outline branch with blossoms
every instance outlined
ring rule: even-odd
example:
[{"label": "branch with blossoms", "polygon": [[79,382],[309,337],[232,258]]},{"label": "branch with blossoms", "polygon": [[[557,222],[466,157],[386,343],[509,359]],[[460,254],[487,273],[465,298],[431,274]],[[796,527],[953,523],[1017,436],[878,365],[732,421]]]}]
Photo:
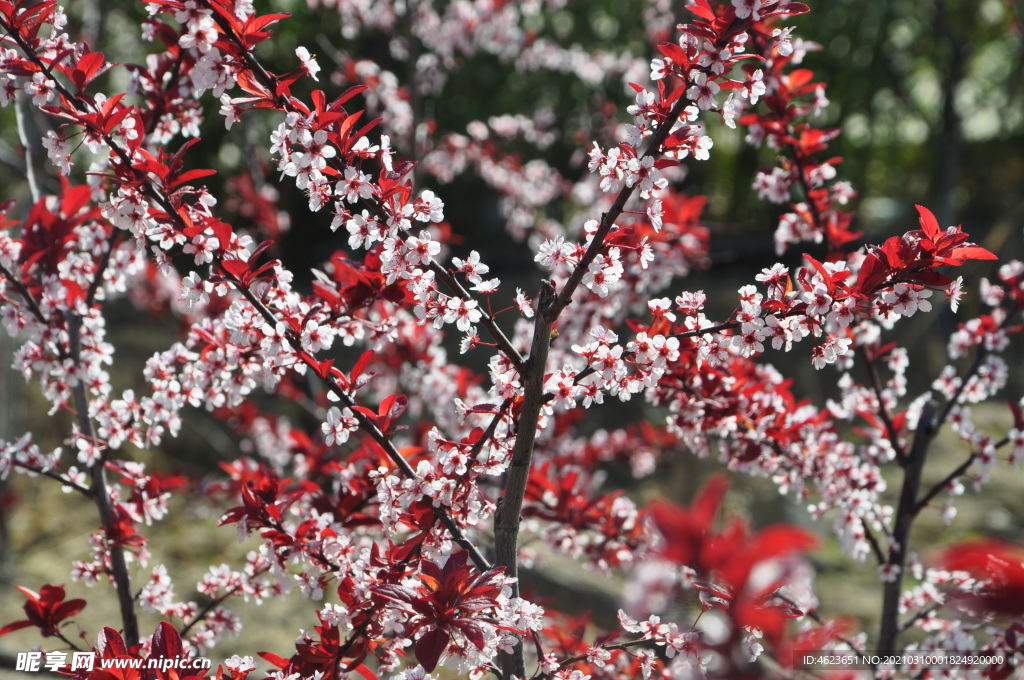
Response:
[{"label": "branch with blossoms", "polygon": [[[657,185],[663,186],[654,169],[654,152],[638,160],[631,147],[623,145],[621,149],[634,155],[633,162],[624,157],[623,167],[607,171],[629,176],[610,209],[604,215],[555,300],[538,311],[538,325],[535,330],[533,356],[538,357],[523,377],[524,383],[537,385],[524,393],[524,404],[533,404],[521,412],[521,423],[533,423],[542,402],[539,393],[542,383],[528,377],[530,373],[543,376],[543,348],[537,344],[537,337],[547,338],[546,330],[569,303],[577,287],[584,282],[604,290],[603,281],[611,277],[603,272],[596,273],[592,265],[605,245],[605,239],[637,185],[644,187],[643,192],[648,193]],[[297,135],[293,132],[278,138],[305,146],[306,154],[289,154],[285,144],[281,169],[287,174],[296,175],[298,185],[311,193],[311,207],[319,207],[330,190],[323,185],[321,171],[331,167],[323,161],[336,155],[327,143],[331,136],[322,129],[312,134],[317,125],[312,122]],[[514,562],[516,526],[522,497],[525,490],[525,476],[516,475],[509,478],[510,483],[502,497],[504,503],[496,519],[499,562]],[[652,122],[648,129],[661,128],[651,136],[650,149],[665,152],[662,148],[687,103],[677,92],[670,98],[663,91],[662,111],[648,110],[643,115]],[[375,239],[373,228],[368,223],[368,218],[375,218],[378,224],[395,225],[396,219],[387,202],[374,204],[359,217],[348,218],[347,227],[359,245],[367,245]],[[393,192],[390,184],[377,188],[368,185],[367,178],[359,171],[346,170],[348,201],[368,200],[373,196],[389,197]],[[271,97],[269,72],[262,68],[253,68],[253,72],[262,82],[263,88],[247,87],[255,97],[243,100],[258,106],[283,107]],[[425,264],[433,254],[429,245],[411,237],[399,225],[399,231],[409,239],[404,245],[413,258],[405,257],[412,265]],[[511,459],[512,470],[529,467],[531,441],[521,433]],[[697,138],[684,130],[675,130],[675,137],[667,148],[675,150],[675,162]],[[215,10],[215,19],[221,32],[237,46],[242,42],[228,15]],[[447,308],[456,310],[456,318],[466,318],[471,323],[480,318],[479,313],[473,315],[473,306],[454,307],[450,299]],[[522,675],[522,662],[520,657],[505,672]],[[439,312],[426,305],[422,317],[440,319]],[[396,256],[382,257],[382,262],[404,262]],[[612,249],[606,259],[612,263],[613,271],[616,263],[609,257],[618,250]],[[510,573],[514,573],[514,564],[504,564]],[[431,263],[431,271],[437,273],[440,267]],[[419,292],[429,302],[429,292]],[[503,335],[495,334],[500,347]],[[402,274],[415,280],[418,274]],[[668,104],[673,104],[673,111],[666,113]],[[606,189],[618,185],[614,182],[608,182]],[[442,269],[439,279],[448,276]],[[340,212],[346,210],[339,204],[336,209]],[[241,101],[231,100],[231,105],[235,106]],[[233,108],[229,115],[238,115]],[[384,239],[385,249],[390,241]],[[451,320],[446,312],[444,320]],[[302,113],[311,115],[306,108]],[[502,513],[509,513],[504,520]],[[666,163],[673,164],[671,157]],[[511,540],[511,549],[506,543]]]},{"label": "branch with blossoms", "polygon": [[[384,449],[402,472],[414,479],[416,475],[379,428],[375,414],[383,417],[385,413],[373,414],[359,406],[332,380],[337,377],[344,378],[343,374],[329,371],[329,364],[320,364],[307,355],[300,353],[300,358],[318,371],[338,398],[342,399],[355,415],[354,420],[362,424]],[[278,319],[252,295],[248,287],[249,281],[260,276],[268,267],[249,272],[244,268],[245,260],[221,260],[217,257],[216,264],[228,275],[219,280],[233,282],[270,324],[278,325]],[[209,238],[199,233],[185,248],[185,252],[195,255],[197,262],[212,260],[211,253],[229,233],[222,224],[214,225],[213,232],[222,238]],[[170,210],[171,201],[168,197],[160,195],[160,187],[143,181],[143,186],[149,195],[156,195],[158,201],[168,208],[163,216],[172,216],[177,232],[186,234],[197,232],[188,223],[184,222],[178,212]],[[486,562],[482,555],[463,537],[460,529],[451,519],[444,508],[437,508],[436,513],[458,541],[470,549],[478,565],[486,569]],[[160,172],[160,167],[150,162],[147,171],[160,173],[165,179],[168,172]],[[126,158],[128,153],[111,143],[113,150],[122,159]],[[302,344],[297,332],[287,338],[298,346]],[[255,259],[255,253],[247,259],[250,266]],[[266,72],[259,68],[258,72],[266,76]],[[401,413],[397,410],[389,419]],[[243,267],[231,266],[242,262]],[[309,331],[307,323],[304,331]],[[511,355],[518,358],[512,350]]]},{"label": "branch with blossoms", "polygon": [[[773,27],[769,25],[753,37],[765,59],[754,66],[746,66],[749,77],[746,87],[751,108],[763,96],[766,111],[743,112],[739,106],[727,106],[729,125],[739,124],[747,128],[746,142],[758,147],[765,145],[779,152],[779,165],[770,170],[760,169],[752,186],[759,196],[775,204],[784,204],[792,200],[794,189],[798,189],[804,200],[790,203],[791,211],[781,216],[775,235],[776,251],[780,255],[793,243],[808,242],[823,243],[830,253],[839,251],[862,235],[851,228],[854,213],[845,207],[857,195],[848,181],[834,181],[842,158],[819,159],[840,131],[836,129],[818,129],[813,122],[828,105],[825,83],[815,82],[812,70],[792,68],[801,63],[808,51],[821,48],[816,44],[792,38],[792,28]],[[764,10],[751,7],[751,14],[759,14]]]},{"label": "branch with blossoms", "polygon": [[[227,259],[226,264],[218,259],[218,263],[227,275],[224,280],[231,282],[238,288],[271,324],[279,322],[269,310],[252,297],[247,287],[249,281],[258,278],[269,267],[253,270],[246,268],[253,266],[258,249],[248,259],[243,267],[235,266],[240,260]],[[129,162],[128,164],[135,177],[147,194],[164,206],[166,213],[176,224],[176,231],[186,233],[194,230],[182,217],[178,210],[174,210],[174,199],[170,196],[162,193],[163,188],[139,173],[139,169]],[[385,448],[401,470],[410,477],[416,475],[372,422],[361,411],[357,411],[355,417]],[[80,88],[94,78],[101,69],[103,60],[90,59],[88,67],[80,67],[73,72],[70,77]],[[461,532],[442,509],[439,513],[441,520],[453,534],[460,543],[469,548],[480,566],[486,568],[486,561],[479,552],[462,536]],[[166,168],[162,172],[159,166],[150,162],[143,168],[159,173],[164,181],[163,184],[178,187],[190,178],[204,176],[205,172],[193,172],[184,174],[180,177],[168,176]],[[102,118],[103,127],[91,117],[78,119],[73,116],[66,116],[86,125],[86,134],[101,136],[108,134],[111,123]],[[91,108],[88,101],[77,96],[65,89],[61,83],[55,81],[51,86],[63,95],[81,113]],[[196,257],[197,263],[206,256],[212,244],[201,234],[194,237],[191,246],[191,251]],[[233,26],[229,25],[225,31],[229,38],[238,48],[232,55],[236,57],[247,53],[248,48],[252,46],[239,37]],[[127,162],[132,148],[124,149],[108,136],[104,139],[113,153],[123,162]],[[267,71],[252,59],[248,65],[264,80],[274,80]],[[333,382],[329,386],[341,398],[350,399]],[[33,52],[31,58],[37,68],[44,69],[44,65]],[[445,272],[443,276],[462,292],[466,291]],[[221,224],[213,228],[214,233],[225,234],[226,225]],[[101,267],[89,290],[94,292],[96,288],[95,282],[103,272]],[[29,49],[29,44],[15,37],[23,49]],[[172,167],[176,169],[180,159],[180,153],[172,162]],[[497,329],[499,343],[504,341],[507,347],[507,342]],[[300,71],[290,76],[292,83],[302,72]],[[521,362],[514,350],[511,350],[511,356]],[[117,117],[122,117],[130,110],[122,109],[123,113],[119,113]],[[319,368],[315,363],[303,356],[314,368]],[[90,69],[76,79],[79,73],[83,73],[82,68]],[[190,246],[186,244],[185,253],[190,252]],[[178,188],[178,194],[189,187]],[[219,240],[215,237],[211,240],[219,244]],[[349,92],[346,96],[353,96],[355,92]],[[110,111],[104,111],[106,116],[110,116]],[[355,407],[355,402],[350,402],[349,406]],[[295,342],[295,346],[301,346],[301,342]],[[282,109],[289,110],[287,106],[282,105]],[[436,262],[433,267],[440,269]],[[339,106],[344,100],[335,103]],[[201,13],[200,17],[209,16]]]},{"label": "branch with blossoms", "polygon": [[[312,67],[306,50],[300,53],[307,57],[300,72],[281,78],[271,75],[255,58],[251,51],[254,41],[244,37],[245,27],[230,10],[213,1],[207,11],[216,23],[226,55],[235,59],[234,68],[243,75],[238,84],[253,96],[234,99],[222,98],[230,122],[246,108],[273,108],[288,114],[288,122],[280,127],[272,151],[281,153],[279,167],[283,173],[295,177],[297,186],[309,193],[311,209],[320,209],[332,194],[326,176],[343,178],[335,188],[335,194],[344,197],[335,204],[336,215],[332,230],[344,224],[351,234],[350,245],[368,247],[381,236],[366,219],[371,217],[404,239],[411,265],[423,265],[459,297],[449,298],[448,308],[454,310],[456,318],[484,325],[502,350],[521,371],[523,360],[490,314],[479,310],[479,305],[457,279],[433,259],[441,249],[424,231],[418,238],[412,235],[409,217],[425,222],[439,222],[443,217],[443,204],[429,191],[414,203],[398,202],[399,197],[408,200],[408,186],[397,183],[414,166],[408,162],[395,171],[386,135],[381,146],[371,146],[365,137],[375,123],[353,130],[361,114],[348,115],[340,107],[364,88],[352,88],[325,108],[323,93],[314,94],[317,109],[311,110],[293,97],[280,93],[304,72],[314,77],[319,67]],[[386,172],[383,185],[376,186],[354,161],[379,157]],[[365,205],[363,216],[353,216],[344,203]],[[340,116],[341,122],[337,131],[330,128]],[[338,166],[327,165],[337,156]]]},{"label": "branch with blossoms", "polygon": [[[530,236],[545,277],[532,304],[521,290],[502,312],[491,311],[501,289],[479,250],[447,261],[445,203],[432,190],[414,187],[412,168],[389,139],[415,139],[430,175],[459,150],[433,150],[404,117],[402,92],[353,59],[331,82],[362,82],[332,99],[322,89],[299,95],[322,70],[306,47],[296,48],[297,68],[281,73],[255,54],[287,14],[259,14],[245,0],[161,0],[148,4],[143,36],[159,46],[145,66],[130,67],[135,95],[100,93],[107,56],[65,36],[63,12],[54,1],[0,3],[2,100],[25,96],[60,125],[44,141],[52,163],[64,177],[85,161],[91,182],[36,201],[18,236],[0,235],[0,294],[7,331],[29,335],[14,359],[27,378],[38,376],[51,405],[76,417],[69,440],[87,476],[24,440],[1,447],[3,468],[52,477],[96,502],[103,527],[90,538],[93,559],[72,565],[76,581],[115,580],[123,630],[103,629],[94,648],[103,659],[181,658],[207,650],[242,627],[228,601],[285,596],[290,586],[323,604],[289,656],[263,652],[275,678],[391,674],[391,680],[421,680],[444,665],[465,676],[536,677],[562,679],[759,675],[767,664],[792,667],[792,649],[867,644],[818,612],[803,554],[817,541],[789,524],[752,529],[736,516],[717,527],[727,485],[712,479],[690,506],[654,501],[646,510],[600,481],[608,463],[649,476],[660,458],[680,449],[717,456],[732,470],[765,477],[834,522],[842,549],[856,560],[874,554],[884,586],[881,645],[894,651],[908,626],[933,634],[926,644],[940,646],[959,635],[986,635],[987,649],[1018,652],[1016,628],[985,632],[981,621],[953,624],[935,604],[941,598],[1004,615],[1016,610],[995,605],[1020,583],[1014,550],[986,545],[926,570],[909,547],[912,524],[943,492],[958,493],[964,477],[981,485],[1003,447],[1024,450],[1019,404],[1007,436],[991,438],[972,425],[966,402],[991,398],[1006,382],[1002,352],[1020,320],[1021,267],[1008,264],[982,294],[994,309],[954,334],[953,361],[977,345],[976,359],[964,374],[947,369],[934,387],[947,401],[938,411],[923,394],[904,408],[906,352],[881,342],[882,329],[930,308],[935,290],[957,302],[961,288],[946,269],[994,256],[920,207],[918,229],[852,253],[852,213],[839,210],[854,192],[834,179],[837,159],[817,160],[834,134],[804,121],[827,101],[809,70],[793,70],[807,48],[776,23],[809,8],[786,0],[698,1],[650,66],[652,86],[633,83],[632,123],[614,129],[618,142],[589,149],[587,174],[572,185],[550,172],[504,165],[512,177],[541,176],[553,186],[531,197],[509,190],[512,231]],[[778,172],[760,174],[754,186],[771,199],[805,194],[779,228],[778,243],[823,239],[830,257],[764,268],[724,322],[710,322],[704,292],[667,293],[676,278],[707,262],[708,230],[699,223],[706,199],[679,192],[683,162],[710,157],[713,115],[790,154]],[[164,518],[168,498],[185,484],[122,458],[123,445],[156,446],[179,431],[186,407],[205,408],[227,423],[248,453],[221,466],[225,476],[204,487],[211,503],[231,499],[219,522],[260,539],[241,567],[212,566],[195,587],[207,604],[177,599],[168,571],[158,565],[133,595],[127,558],[145,567],[148,553],[139,525]],[[269,156],[306,196],[311,213],[332,208],[331,230],[347,234],[349,249],[326,256],[307,286],[262,242],[217,215],[217,198],[200,182],[214,173],[187,165],[195,139],[168,150],[177,135],[193,139],[209,93],[229,128],[263,110],[275,117]],[[587,628],[520,598],[518,570],[541,543],[599,570],[631,574],[622,630],[583,643]],[[107,302],[126,293],[154,297],[175,290],[158,310],[181,317],[186,337],[146,361],[147,394],[112,393],[103,311]],[[485,47],[488,34],[506,40],[500,59],[523,60],[526,38],[509,29],[537,7],[507,3],[483,17],[422,3],[405,19],[426,84],[440,64]],[[759,358],[812,337],[812,364],[845,370],[843,399],[820,409],[801,401],[782,373]],[[0,629],[0,635],[31,627],[55,638],[85,604],[50,584],[39,593],[24,590],[26,618]],[[577,424],[586,408],[635,396],[663,409],[665,420],[588,433]],[[929,445],[944,423],[969,446],[966,459],[934,487],[920,488]],[[541,124],[495,119],[468,131],[484,154],[489,136],[538,135]],[[594,199],[562,225],[539,219],[542,201],[566,193]],[[485,376],[448,360],[443,340],[454,328],[465,352],[491,351]],[[882,502],[889,462],[906,470],[897,509]],[[231,658],[214,676],[239,680],[253,671],[253,659]],[[384,1],[363,23],[382,26],[408,9]],[[294,425],[271,409],[291,402],[319,422]],[[162,618],[152,636],[139,636],[136,607]],[[670,601],[699,612],[684,625],[666,619]],[[845,436],[842,420],[864,421],[862,445]],[[260,222],[272,233],[283,222],[262,202]],[[1005,567],[989,578],[979,570],[987,555]],[[867,386],[850,377],[856,357],[866,366]],[[239,191],[255,197],[260,180],[252,175]],[[394,127],[363,119],[373,107]],[[462,32],[467,40],[456,49],[443,41]],[[73,678],[96,680],[92,672],[68,669]],[[495,187],[510,178],[490,165]]]}]

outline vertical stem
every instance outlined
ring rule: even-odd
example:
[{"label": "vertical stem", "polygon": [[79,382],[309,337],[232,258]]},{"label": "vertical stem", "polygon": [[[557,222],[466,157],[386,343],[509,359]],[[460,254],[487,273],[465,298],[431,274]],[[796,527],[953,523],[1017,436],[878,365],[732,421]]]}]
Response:
[{"label": "vertical stem", "polygon": [[[39,200],[41,193],[37,178],[35,165],[36,161],[35,156],[40,144],[38,139],[33,140],[33,130],[30,130],[31,122],[28,117],[28,105],[26,101],[27,93],[21,92],[15,98],[14,107],[19,140],[23,148],[25,165],[25,176],[27,180],[31,197],[33,203]],[[38,134],[34,135],[37,139]]]},{"label": "vertical stem", "polygon": [[[545,281],[541,285],[531,350],[523,375],[524,396],[517,424],[517,436],[505,485],[494,520],[496,566],[504,566],[507,576],[518,578],[518,533],[521,519],[520,515],[530,470],[540,410],[545,402],[544,387],[545,368],[553,322],[547,314],[555,299],[553,285]],[[522,640],[511,653],[501,653],[500,663],[503,680],[526,677]],[[514,597],[519,595],[518,582],[512,585]]]},{"label": "vertical stem", "polygon": [[[546,398],[543,392],[544,375],[552,327],[560,314],[571,302],[589,267],[604,246],[605,239],[637,186],[622,188],[607,211],[603,214],[598,228],[587,249],[557,296],[551,282],[542,282],[530,355],[520,373],[524,390],[518,425],[517,437],[505,486],[494,521],[496,566],[503,566],[510,577],[518,578],[518,536],[521,509],[529,474],[539,414]],[[669,114],[651,137],[645,156],[659,154],[674,122],[678,120],[689,101],[680,96]],[[499,658],[502,680],[525,677],[522,641],[509,653],[502,653]],[[513,595],[518,596],[519,591],[517,583],[513,588]]]},{"label": "vertical stem", "polygon": [[[110,545],[108,540],[111,562],[111,571],[118,597],[125,642],[129,648],[139,642],[138,624],[125,554],[122,547]],[[105,453],[90,468],[92,482],[90,492],[97,506],[104,529],[109,529],[113,522],[113,509],[111,505],[105,472]],[[80,379],[73,389],[75,403],[81,435],[91,440],[95,440],[95,432],[89,414],[89,404],[85,384]],[[70,356],[75,365],[80,365],[82,317],[72,313],[67,316]]]},{"label": "vertical stem", "polygon": [[887,564],[894,568],[894,577],[883,587],[883,610],[878,645],[879,654],[891,654],[897,652],[897,639],[899,632],[899,603],[907,558],[912,524],[916,514],[917,498],[920,489],[922,473],[930,444],[935,434],[934,406],[928,402],[922,410],[913,443],[904,464],[904,478],[897,510]]}]

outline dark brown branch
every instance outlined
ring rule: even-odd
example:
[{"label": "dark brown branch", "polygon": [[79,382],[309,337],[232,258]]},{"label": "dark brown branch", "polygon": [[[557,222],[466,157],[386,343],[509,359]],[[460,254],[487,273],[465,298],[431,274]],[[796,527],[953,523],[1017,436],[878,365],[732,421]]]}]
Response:
[{"label": "dark brown branch", "polygon": [[858,345],[856,352],[861,356],[866,368],[872,389],[878,402],[878,413],[881,418],[886,429],[886,435],[892,445],[898,461],[902,464],[906,457],[906,452],[900,443],[898,433],[884,400],[882,384],[875,366],[875,359],[870,356],[864,347]]},{"label": "dark brown branch", "polygon": [[[546,362],[551,340],[552,322],[551,309],[555,302],[553,285],[544,281],[540,289],[531,350],[522,378],[523,399],[517,424],[516,438],[504,488],[494,519],[494,535],[496,555],[496,566],[504,567],[506,576],[518,579],[518,539],[523,501],[529,477],[539,414],[545,402],[544,381]],[[506,680],[525,677],[522,639],[511,652],[500,654],[501,677]],[[518,583],[512,583],[513,596],[519,596]]]},{"label": "dark brown branch", "polygon": [[470,454],[470,458],[474,459],[482,452],[483,448],[490,439],[494,437],[498,425],[506,413],[512,403],[512,399],[506,399],[498,408],[485,431],[473,445]]},{"label": "dark brown branch", "polygon": [[112,227],[111,233],[107,240],[106,249],[102,256],[101,260],[88,289],[85,298],[85,304],[91,307],[95,301],[96,296],[99,289],[102,284],[103,275],[109,266],[111,258],[120,237],[119,231],[116,227]]},{"label": "dark brown branch", "polygon": [[[593,262],[604,247],[604,242],[606,237],[636,189],[636,185],[622,188],[607,212],[603,213],[599,226],[584,254],[554,301],[546,313],[547,319],[552,325],[564,309],[570,304],[572,297],[588,271],[589,265]],[[663,144],[667,138],[673,125],[679,118],[690,101],[681,95],[666,120],[662,122],[652,136],[647,149],[642,157],[655,156],[661,153]]]},{"label": "dark brown branch", "polygon": [[33,473],[50,478],[84,495],[89,498],[92,498],[92,489],[64,477],[54,470],[45,470],[39,467],[14,461],[13,465]]},{"label": "dark brown branch", "polygon": [[[980,346],[974,360],[963,377],[959,386],[955,392],[947,402],[936,419],[935,424],[936,429],[940,428],[946,421],[953,408],[957,405],[970,380],[976,375],[988,353],[983,347]],[[1006,323],[1009,319],[1010,315],[1007,316],[1000,328],[1005,327]]]},{"label": "dark brown branch", "polygon": [[[404,476],[410,479],[417,479],[416,472],[409,463],[401,454],[387,435],[367,416],[353,407],[359,406],[353,397],[334,380],[326,377],[322,379],[326,387],[350,410],[362,429],[380,446]],[[475,565],[482,571],[489,570],[491,566],[480,550],[466,535],[442,505],[434,509],[435,515],[448,531],[457,544],[468,551]],[[253,294],[251,290],[233,277],[227,278],[267,322],[274,326],[278,322],[276,315]],[[300,338],[292,331],[288,331],[289,342],[296,347],[300,347]],[[317,367],[313,358],[303,354],[302,359],[308,366],[316,371]]]},{"label": "dark brown branch", "polygon": [[899,632],[899,604],[909,547],[911,528],[916,515],[917,497],[920,488],[922,473],[930,445],[935,435],[934,408],[932,404],[926,403],[920,416],[912,445],[904,466],[904,477],[896,514],[887,564],[893,569],[892,577],[883,586],[883,607],[878,646],[879,653],[884,655],[896,652]]},{"label": "dark brown branch", "polygon": [[973,463],[977,456],[973,451],[965,460],[939,482],[932,486],[929,490],[916,504],[913,511],[914,515],[917,515],[930,505],[931,501],[954,481],[965,473]]},{"label": "dark brown branch", "polygon": [[869,526],[861,519],[862,526],[864,530],[866,539],[871,547],[872,551],[880,565],[886,563],[886,558],[878,540]]},{"label": "dark brown branch", "polygon": [[[115,520],[106,479],[106,452],[90,468],[92,483],[90,494],[97,506],[104,529],[108,534],[106,539],[111,561],[111,573],[117,593],[125,642],[129,648],[139,642],[138,624],[124,549],[110,542],[109,533]],[[95,432],[89,414],[89,404],[84,381],[79,380],[72,390],[78,413],[78,424],[80,435],[90,441],[96,441]],[[67,326],[71,359],[76,365],[80,364],[81,336],[82,317],[69,313],[67,320]]]},{"label": "dark brown branch", "polygon": [[919,621],[930,616],[941,608],[941,605],[937,604],[930,606],[925,609],[918,612],[900,626],[900,632],[904,632],[912,627]]},{"label": "dark brown branch", "polygon": [[14,276],[0,263],[0,275],[7,279],[15,288],[28,307],[33,316],[43,325],[47,325],[48,321],[42,312],[36,301],[28,289],[20,279]]}]

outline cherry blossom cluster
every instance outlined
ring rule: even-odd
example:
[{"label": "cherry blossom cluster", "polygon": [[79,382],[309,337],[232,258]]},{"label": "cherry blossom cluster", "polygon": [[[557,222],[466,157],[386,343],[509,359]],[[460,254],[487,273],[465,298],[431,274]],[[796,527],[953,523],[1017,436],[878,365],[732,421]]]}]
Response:
[{"label": "cherry blossom cluster", "polygon": [[506,227],[514,237],[521,240],[534,231],[545,233],[561,230],[561,225],[545,215],[544,209],[555,200],[561,198],[570,192],[570,183],[546,162],[540,159],[524,160],[516,154],[502,153],[502,142],[521,139],[543,150],[553,141],[551,130],[539,120],[505,116],[484,122],[476,121],[467,126],[466,134],[447,133],[433,148],[426,152],[419,167],[444,184],[471,169],[482,179],[500,192],[502,198],[499,206],[506,221]]},{"label": "cherry blossom cluster", "polygon": [[788,205],[790,211],[780,216],[775,235],[776,250],[780,255],[795,242],[824,243],[831,251],[859,238],[860,233],[850,228],[853,214],[847,206],[857,194],[848,181],[836,180],[839,158],[819,160],[839,131],[835,129],[818,129],[809,121],[818,117],[829,102],[825,95],[825,84],[812,81],[814,74],[810,70],[788,68],[802,62],[807,50],[820,49],[817,44],[790,40],[788,29],[775,29],[770,37],[762,35],[762,40],[772,40],[772,52],[763,65],[751,74],[750,103],[754,103],[754,91],[763,95],[768,112],[737,113],[739,123],[747,128],[747,142],[756,146],[766,145],[778,154],[778,166],[759,171],[753,185],[759,197],[775,204]]}]

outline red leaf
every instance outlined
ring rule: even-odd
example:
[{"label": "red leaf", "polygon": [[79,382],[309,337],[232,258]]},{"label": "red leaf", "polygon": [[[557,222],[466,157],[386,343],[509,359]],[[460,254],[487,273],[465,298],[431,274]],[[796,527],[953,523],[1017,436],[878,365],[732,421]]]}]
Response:
[{"label": "red leaf", "polygon": [[973,593],[964,595],[959,599],[979,614],[990,614],[1018,618],[1024,614],[1024,551],[1021,547],[993,539],[984,539],[950,546],[939,559],[944,568],[953,571],[966,571],[983,583],[981,589]]},{"label": "red leaf", "polygon": [[714,21],[716,17],[715,13],[706,0],[699,0],[695,4],[686,6],[685,8],[704,19],[708,21]]},{"label": "red leaf", "polygon": [[2,636],[15,631],[32,625],[31,621],[25,620],[21,620],[9,624],[0,629],[0,636]]},{"label": "red leaf", "polygon": [[365,111],[357,111],[345,118],[339,126],[338,132],[338,136],[341,141],[341,146],[345,146],[348,139],[352,134],[352,129]]},{"label": "red leaf", "polygon": [[915,205],[919,215],[919,222],[922,229],[929,238],[934,241],[936,237],[940,234],[940,228],[934,215],[930,210],[920,205]]},{"label": "red leaf", "polygon": [[179,175],[170,187],[173,188],[194,180],[210,176],[217,174],[217,171],[212,169],[194,169]]},{"label": "red leaf", "polygon": [[382,411],[381,415],[386,415],[390,420],[394,420],[398,418],[403,414],[407,407],[408,399],[405,395],[392,395],[384,401],[388,402],[388,407],[386,414]]},{"label": "red leaf", "polygon": [[[685,65],[689,63],[685,50],[676,43],[662,43],[657,46],[658,51],[662,53],[666,57],[677,64]],[[693,9],[691,5],[690,9]]]},{"label": "red leaf", "polygon": [[395,165],[393,171],[387,173],[386,177],[389,181],[396,182],[412,171],[416,164],[416,161],[403,161]]},{"label": "red leaf", "polygon": [[180,636],[175,628],[169,623],[165,621],[159,623],[154,633],[152,640],[152,649],[151,656],[155,656],[165,658],[178,658],[182,656],[184,652]]},{"label": "red leaf", "polygon": [[357,85],[349,88],[332,102],[329,108],[332,110],[337,110],[346,102],[357,95],[368,89],[368,86],[364,85]]},{"label": "red leaf", "polygon": [[351,370],[350,375],[350,380],[353,385],[361,384],[365,384],[365,380],[363,383],[359,383],[359,379],[370,363],[373,359],[375,355],[374,351],[368,350],[364,351]]},{"label": "red leaf", "polygon": [[91,52],[83,55],[78,61],[75,68],[70,75],[71,80],[75,85],[78,91],[82,91],[86,86],[100,74],[105,60],[103,53],[99,52]]},{"label": "red leaf", "polygon": [[356,673],[357,673],[367,680],[379,680],[379,676],[371,669],[364,665],[360,665],[355,668],[351,670]]},{"label": "red leaf", "polygon": [[997,260],[998,256],[992,253],[983,247],[975,245],[969,245],[955,248],[950,252],[950,258],[962,262],[970,259],[983,260]]},{"label": "red leaf", "polygon": [[432,672],[436,667],[440,657],[446,648],[450,638],[449,634],[444,630],[435,628],[424,633],[417,642],[415,646],[416,658],[427,672]]},{"label": "red leaf", "polygon": [[61,211],[64,216],[68,217],[72,217],[78,214],[83,207],[89,203],[91,196],[91,188],[86,185],[70,186],[64,177],[61,177],[62,186],[61,205]]},{"label": "red leaf", "polygon": [[707,593],[714,597],[722,599],[727,601],[732,599],[733,596],[729,589],[723,586],[719,586],[711,582],[699,581],[693,581],[693,586],[696,590]]},{"label": "red leaf", "polygon": [[[787,83],[789,90],[795,90],[810,82],[814,76],[814,72],[809,69],[797,69],[790,74]],[[814,131],[819,133],[823,133],[823,131]]]},{"label": "red leaf", "polygon": [[375,127],[382,122],[383,119],[378,117],[372,120],[366,124],[356,132],[353,136],[357,140],[362,137],[366,135]]},{"label": "red leaf", "polygon": [[780,7],[778,11],[771,13],[776,14],[794,16],[807,13],[811,10],[806,4],[798,2],[788,2],[788,3]]},{"label": "red leaf", "polygon": [[352,406],[351,410],[361,413],[369,418],[376,423],[378,417],[378,413],[369,408],[361,406]]},{"label": "red leaf", "polygon": [[222,260],[220,263],[221,267],[229,274],[243,283],[243,284],[247,282],[247,276],[249,272],[249,263],[241,260]]},{"label": "red leaf", "polygon": [[16,585],[16,589],[27,598],[23,608],[27,619],[9,624],[0,631],[0,635],[32,625],[36,626],[45,638],[57,634],[60,624],[66,619],[80,612],[87,605],[84,599],[76,599],[65,601],[65,589],[61,586],[48,584],[43,586],[38,594],[27,588]]},{"label": "red leaf", "polygon": [[263,30],[271,25],[291,16],[290,13],[279,13],[260,16],[254,16],[247,20],[245,26],[245,30],[248,34]]},{"label": "red leaf", "polygon": [[236,82],[242,89],[249,93],[262,98],[271,99],[271,92],[264,87],[256,78],[252,73],[246,70],[242,70],[236,76]]},{"label": "red leaf", "polygon": [[751,555],[762,560],[770,559],[794,552],[809,550],[815,548],[818,544],[818,537],[810,531],[795,526],[779,524],[767,527],[758,532],[748,544],[748,549]]},{"label": "red leaf", "polygon": [[268,652],[259,652],[258,655],[265,660],[277,668],[282,669],[289,665],[289,661],[275,654]]},{"label": "red leaf", "polygon": [[204,227],[208,227],[212,228],[214,235],[219,241],[221,250],[226,248],[230,242],[234,231],[230,225],[220,220],[214,218],[210,218],[204,223]]},{"label": "red leaf", "polygon": [[714,519],[728,486],[728,480],[723,476],[716,476],[707,482],[689,508],[666,501],[657,501],[651,504],[650,509],[652,518],[665,539],[666,544],[661,554],[668,559],[679,564],[694,566],[699,559],[705,539],[711,533]]}]

